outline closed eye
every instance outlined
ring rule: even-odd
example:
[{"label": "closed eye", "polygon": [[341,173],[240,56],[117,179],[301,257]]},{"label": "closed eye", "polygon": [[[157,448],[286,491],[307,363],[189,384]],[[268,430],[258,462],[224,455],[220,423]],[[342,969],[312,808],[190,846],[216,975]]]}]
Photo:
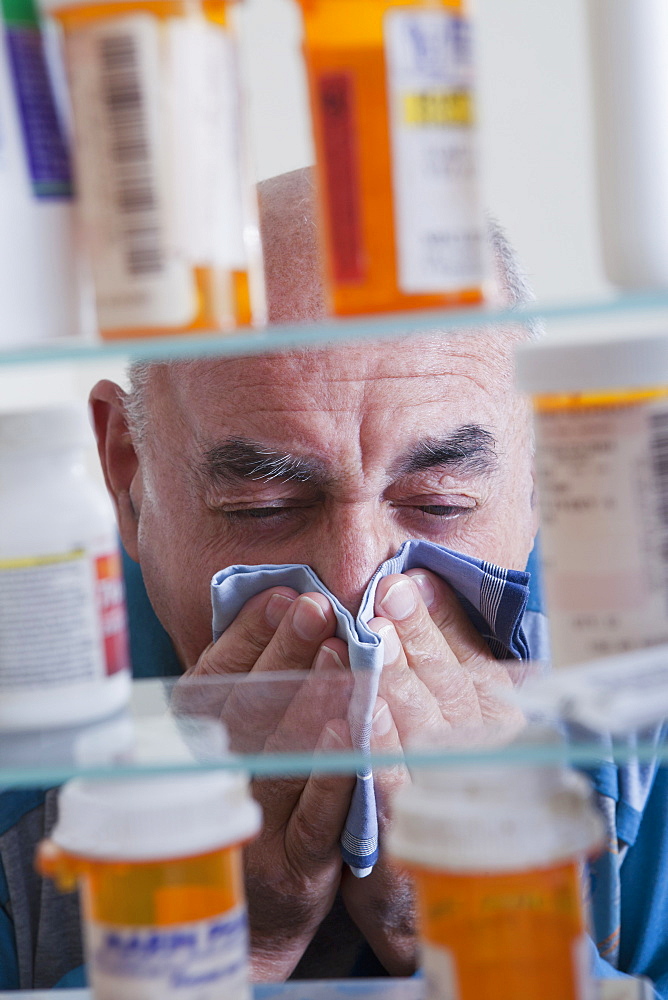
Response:
[{"label": "closed eye", "polygon": [[227,518],[231,520],[264,519],[277,518],[294,513],[294,508],[278,507],[260,507],[258,508],[250,508],[226,511],[224,512]]},{"label": "closed eye", "polygon": [[447,519],[456,517],[462,514],[469,513],[473,508],[470,506],[444,505],[416,505],[416,509],[426,514],[439,518]]}]

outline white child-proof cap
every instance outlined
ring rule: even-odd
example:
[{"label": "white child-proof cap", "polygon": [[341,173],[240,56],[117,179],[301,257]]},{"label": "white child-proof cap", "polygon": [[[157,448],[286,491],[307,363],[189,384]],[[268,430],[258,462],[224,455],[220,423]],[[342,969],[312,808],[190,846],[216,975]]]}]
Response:
[{"label": "white child-proof cap", "polygon": [[158,860],[202,854],[246,841],[257,833],[261,824],[261,809],[250,795],[246,775],[239,772],[211,771],[172,775],[102,780],[75,779],[65,784],[59,793],[59,818],[51,836],[52,841],[64,851],[82,857],[104,860]]},{"label": "white child-proof cap", "polygon": [[653,332],[640,334],[608,333],[575,339],[568,337],[549,336],[535,343],[521,345],[516,352],[516,380],[519,390],[533,394],[548,394],[645,387],[668,386],[668,332]]},{"label": "white child-proof cap", "polygon": [[84,448],[92,444],[93,439],[85,405],[72,402],[41,407],[4,412],[0,412],[0,453],[7,454],[74,448]]},{"label": "white child-proof cap", "polygon": [[423,868],[462,873],[518,871],[552,864],[589,853],[601,843],[604,832],[603,820],[592,804],[590,786],[584,776],[558,766],[492,764],[488,766],[462,766],[455,769],[421,769],[413,774],[413,783],[399,792],[395,801],[393,826],[388,838],[388,849],[395,858]]}]

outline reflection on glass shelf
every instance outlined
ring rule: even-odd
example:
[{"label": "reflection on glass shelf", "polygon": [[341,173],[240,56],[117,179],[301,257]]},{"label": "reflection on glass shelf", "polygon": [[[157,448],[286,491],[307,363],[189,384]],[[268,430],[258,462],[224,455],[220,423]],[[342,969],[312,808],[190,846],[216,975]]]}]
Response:
[{"label": "reflection on glass shelf", "polygon": [[[379,736],[371,736],[370,755],[362,750],[363,741],[350,735],[349,719],[354,716],[355,679],[346,672],[292,672],[219,678],[203,677],[189,683],[175,679],[135,681],[130,709],[98,723],[43,731],[0,733],[0,786],[44,786],[61,782],[76,774],[100,777],[220,768],[247,771],[257,776],[306,774],[312,771],[351,774],[365,767],[465,766],[483,762],[491,764],[570,763],[591,766],[605,759],[614,761],[668,759],[662,718],[645,713],[642,733],[622,731],[616,735],[586,727],[551,710],[564,704],[563,685],[542,695],[540,676],[530,678],[530,698],[513,694],[526,679],[527,667],[518,666],[511,693],[499,691],[499,706],[509,697],[508,710],[492,711],[487,722],[461,728],[449,718],[412,728],[420,736],[406,737],[400,718]],[[336,738],[323,748],[325,730],[334,731]],[[656,698],[657,712],[666,699]]]},{"label": "reflection on glass shelf", "polygon": [[261,353],[323,342],[331,343],[396,336],[433,330],[454,330],[486,325],[537,320],[569,322],[624,317],[624,322],[635,315],[665,313],[668,321],[668,292],[648,292],[603,298],[534,303],[521,308],[495,309],[491,307],[380,314],[308,324],[278,325],[251,332],[212,333],[101,342],[77,338],[48,341],[38,345],[0,350],[0,364],[10,365],[51,362],[91,361],[122,357],[141,358],[188,358],[221,355]]}]

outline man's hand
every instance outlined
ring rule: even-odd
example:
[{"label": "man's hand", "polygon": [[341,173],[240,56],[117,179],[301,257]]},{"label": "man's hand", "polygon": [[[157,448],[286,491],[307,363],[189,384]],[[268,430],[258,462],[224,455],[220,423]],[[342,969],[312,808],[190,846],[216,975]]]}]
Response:
[{"label": "man's hand", "polygon": [[[333,637],[336,619],[328,599],[316,593],[299,596],[289,588],[274,588],[251,599],[217,642],[209,646],[177,686],[180,707],[200,710],[213,704],[229,732],[233,749],[247,752],[332,751],[350,747],[347,712],[351,680],[345,643]],[[314,773],[307,778],[270,778],[254,781],[254,794],[264,810],[261,835],[245,849],[245,869],[251,933],[251,970],[254,981],[283,981],[293,970],[331,906],[342,878],[339,839],[346,817],[355,780],[353,775],[343,777]],[[309,671],[307,678],[275,678],[282,671]],[[221,678],[220,686],[210,678]]]},{"label": "man's hand", "polygon": [[[372,752],[401,752],[401,748],[475,745],[511,739],[524,724],[524,717],[500,695],[513,686],[507,663],[494,659],[486,643],[469,622],[451,588],[435,575],[423,570],[410,570],[404,575],[390,575],[379,582],[375,604],[376,617],[369,626],[383,637],[385,654],[373,724]],[[382,855],[372,873],[362,881],[345,872],[342,884],[343,898],[351,915],[390,974],[408,975],[415,967],[415,913],[409,878]],[[381,841],[387,826],[393,796],[408,776],[404,768],[374,769]]]},{"label": "man's hand", "polygon": [[[382,855],[370,876],[360,881],[341,866],[339,843],[355,779],[314,774],[307,778],[269,778],[254,782],[254,792],[264,811],[264,826],[259,838],[246,848],[246,871],[251,930],[253,976],[256,981],[284,979],[293,970],[331,906],[340,883],[348,911],[390,974],[408,975],[415,967],[415,918],[410,879]],[[318,593],[300,596],[287,588],[274,588],[251,599],[217,643],[210,645],[180,683],[182,697],[194,704],[197,696],[226,723],[234,749],[246,752],[344,749],[352,745],[346,720],[351,681],[346,645],[334,637],[335,621],[329,601]],[[415,570],[380,581],[371,628],[383,635],[385,659],[373,721],[372,751],[400,754],[406,746],[444,746],[511,737],[524,721],[497,693],[513,685],[505,664],[496,660],[467,619],[451,589],[432,573]],[[393,796],[408,777],[405,767],[377,769],[374,776],[381,838],[387,829]],[[309,670],[308,677],[270,682],[278,671]],[[210,677],[226,681],[211,689]],[[206,680],[198,692],[198,679]]]}]

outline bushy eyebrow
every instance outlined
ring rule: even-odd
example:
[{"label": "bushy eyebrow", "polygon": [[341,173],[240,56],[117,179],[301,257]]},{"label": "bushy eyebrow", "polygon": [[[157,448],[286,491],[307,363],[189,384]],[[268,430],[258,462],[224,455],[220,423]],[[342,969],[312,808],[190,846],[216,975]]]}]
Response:
[{"label": "bushy eyebrow", "polygon": [[[200,472],[205,482],[219,486],[234,486],[244,481],[263,482],[294,482],[322,489],[330,483],[333,477],[323,462],[315,458],[276,451],[263,444],[242,438],[230,438],[208,450],[203,457]],[[476,474],[491,474],[497,467],[496,443],[493,435],[478,424],[461,425],[445,437],[423,439],[401,458],[391,473],[394,480],[413,473],[436,467],[444,467],[454,472]]]},{"label": "bushy eyebrow", "polygon": [[326,473],[325,464],[315,459],[275,451],[262,444],[244,439],[231,438],[207,451],[204,456],[201,471],[205,480],[220,485],[237,484],[241,481],[267,482],[271,481],[305,483],[316,486],[323,486],[330,478]]},{"label": "bushy eyebrow", "polygon": [[434,467],[445,467],[453,471],[463,473],[490,474],[497,468],[496,442],[493,434],[476,424],[462,425],[443,438],[429,438],[418,442],[400,462],[395,472],[395,479]]}]

